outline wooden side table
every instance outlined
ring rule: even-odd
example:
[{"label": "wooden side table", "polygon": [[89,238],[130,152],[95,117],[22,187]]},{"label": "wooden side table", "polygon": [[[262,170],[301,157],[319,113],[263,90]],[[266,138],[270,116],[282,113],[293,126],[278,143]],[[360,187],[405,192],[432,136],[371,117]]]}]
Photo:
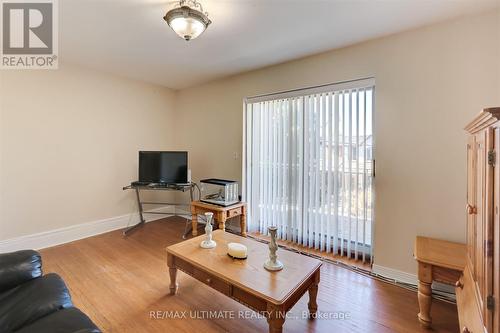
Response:
[{"label": "wooden side table", "polygon": [[418,319],[423,327],[430,328],[432,321],[430,314],[432,299],[432,282],[435,281],[451,285],[456,285],[460,278],[466,265],[466,248],[465,244],[449,242],[447,241],[417,236],[415,243],[414,256],[418,263],[418,299],[420,311],[418,315]]},{"label": "wooden side table", "polygon": [[246,230],[246,217],[247,205],[244,201],[230,206],[225,207],[211,204],[199,201],[192,201],[191,204],[192,226],[192,235],[197,237],[198,214],[202,214],[206,212],[212,212],[214,215],[214,219],[219,225],[219,229],[225,230],[225,224],[227,220],[234,217],[241,216],[240,220],[241,234],[244,238],[247,235]]}]

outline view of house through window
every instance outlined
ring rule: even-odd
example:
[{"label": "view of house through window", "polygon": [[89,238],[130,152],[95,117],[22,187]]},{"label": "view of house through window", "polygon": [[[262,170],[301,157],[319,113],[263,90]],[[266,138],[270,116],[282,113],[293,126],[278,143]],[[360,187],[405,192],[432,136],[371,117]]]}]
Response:
[{"label": "view of house through window", "polygon": [[249,203],[249,230],[266,234],[268,226],[278,226],[278,237],[326,252],[331,252],[368,261],[372,259],[372,243],[374,208],[374,142],[373,133],[374,79],[360,80],[246,99],[245,112],[245,162],[244,179],[246,199]]}]

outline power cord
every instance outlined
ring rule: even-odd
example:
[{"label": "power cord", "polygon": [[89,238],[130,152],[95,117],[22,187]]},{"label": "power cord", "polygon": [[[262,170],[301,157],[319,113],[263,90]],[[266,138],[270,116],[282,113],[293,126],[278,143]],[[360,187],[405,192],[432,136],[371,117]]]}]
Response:
[{"label": "power cord", "polygon": [[199,186],[196,182],[192,182],[192,185],[197,189],[198,195],[198,200],[201,200],[201,190]]}]

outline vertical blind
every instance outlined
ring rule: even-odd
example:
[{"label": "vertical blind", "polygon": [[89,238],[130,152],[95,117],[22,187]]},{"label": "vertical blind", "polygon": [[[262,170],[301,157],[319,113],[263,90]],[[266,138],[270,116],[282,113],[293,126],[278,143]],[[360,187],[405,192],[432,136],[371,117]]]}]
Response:
[{"label": "vertical blind", "polygon": [[245,107],[245,134],[244,195],[249,204],[248,225],[250,231],[266,234],[268,226],[278,226],[278,238],[316,249],[366,261],[372,260],[372,243],[374,208],[373,112],[374,100],[374,79],[361,80],[246,99]]}]

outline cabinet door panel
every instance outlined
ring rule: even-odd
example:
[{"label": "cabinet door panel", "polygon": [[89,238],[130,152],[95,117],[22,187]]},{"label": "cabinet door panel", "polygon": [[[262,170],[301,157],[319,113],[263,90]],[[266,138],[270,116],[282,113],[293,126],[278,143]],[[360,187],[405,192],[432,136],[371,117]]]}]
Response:
[{"label": "cabinet door panel", "polygon": [[[470,262],[471,267],[474,267],[475,257],[475,215],[472,210],[476,205],[476,197],[475,199],[476,189],[475,185],[476,181],[476,149],[475,136],[472,135],[468,137],[467,152],[467,215],[466,238],[468,258]],[[474,274],[473,269],[470,273]]]},{"label": "cabinet door panel", "polygon": [[475,232],[474,274],[474,278],[476,285],[478,300],[485,326],[490,331],[492,326],[493,318],[491,311],[488,310],[486,301],[488,296],[493,294],[493,255],[494,213],[495,210],[493,198],[494,186],[494,169],[493,165],[489,163],[489,152],[493,151],[495,146],[494,132],[491,127],[476,136],[476,156],[477,160],[476,181],[476,197],[477,213],[475,217]]},{"label": "cabinet door panel", "polygon": [[480,284],[482,293],[480,298],[484,301],[482,311],[484,324],[488,331],[491,332],[493,323],[493,314],[492,310],[487,308],[487,300],[488,296],[493,295],[493,277],[494,273],[493,264],[493,251],[494,229],[494,214],[495,210],[494,197],[494,185],[495,177],[494,177],[496,157],[495,150],[495,132],[493,128],[488,128],[485,133],[486,137],[486,154],[485,177],[485,198],[484,196],[485,207],[483,231],[484,240],[483,241],[484,246],[483,251],[483,276]]},{"label": "cabinet door panel", "polygon": [[486,147],[486,136],[485,132],[480,132],[476,137],[476,189],[475,198],[476,196],[476,208],[475,225],[474,242],[475,246],[474,253],[474,266],[473,277],[476,284],[477,293],[479,297],[480,304],[479,305],[482,310],[484,306],[482,296],[485,290],[484,280],[485,266],[484,250],[485,230],[485,174],[487,162],[486,159],[487,152]]},{"label": "cabinet door panel", "polygon": [[[488,220],[486,240],[491,243],[488,253],[486,253],[486,285],[484,299],[489,295],[493,295],[497,303],[500,298],[499,287],[500,289],[500,274],[499,270],[500,262],[500,258],[499,254],[500,248],[500,235],[499,212],[500,196],[499,198],[500,183],[499,160],[500,132],[499,128],[494,128],[489,131],[488,136],[488,149],[494,152],[493,166],[488,166],[487,173],[488,184],[487,189],[487,211],[488,213],[487,222]],[[497,304],[496,309],[490,310],[486,308],[484,310],[485,315],[483,316],[485,326],[489,332],[500,332],[500,318]]]}]

